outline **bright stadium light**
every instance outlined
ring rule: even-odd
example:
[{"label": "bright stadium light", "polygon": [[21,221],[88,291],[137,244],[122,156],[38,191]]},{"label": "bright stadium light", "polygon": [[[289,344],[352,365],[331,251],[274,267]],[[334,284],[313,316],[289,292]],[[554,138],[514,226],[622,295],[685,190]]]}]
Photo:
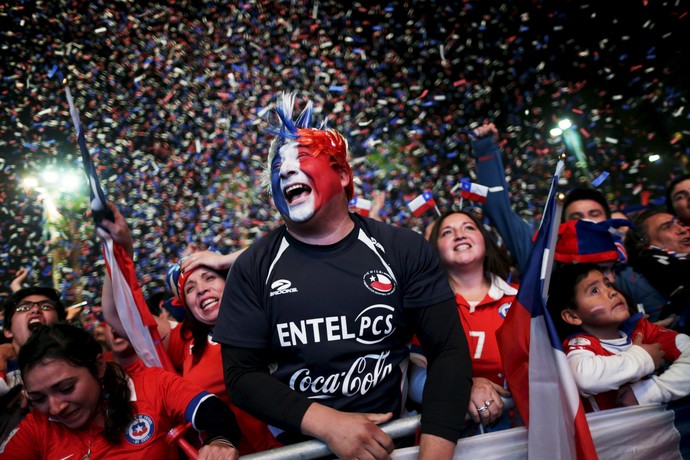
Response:
[{"label": "bright stadium light", "polygon": [[41,177],[46,183],[50,184],[54,184],[58,182],[60,177],[60,176],[57,171],[56,171],[52,169],[46,169],[41,173]]},{"label": "bright stadium light", "polygon": [[22,186],[29,189],[34,189],[39,186],[38,185],[39,183],[37,178],[32,176],[26,176],[22,181]]},{"label": "bright stadium light", "polygon": [[563,132],[561,128],[555,127],[550,130],[550,134],[552,137],[556,137],[560,136]]},{"label": "bright stadium light", "polygon": [[571,121],[568,119],[563,119],[559,121],[558,122],[558,127],[563,131],[564,131],[570,128],[572,125]]},{"label": "bright stadium light", "polygon": [[82,184],[82,177],[73,171],[66,171],[61,177],[59,190],[63,192],[73,192],[79,189]]},{"label": "bright stadium light", "polygon": [[660,155],[656,154],[650,154],[648,158],[648,160],[650,163],[654,163],[659,161],[660,159]]}]

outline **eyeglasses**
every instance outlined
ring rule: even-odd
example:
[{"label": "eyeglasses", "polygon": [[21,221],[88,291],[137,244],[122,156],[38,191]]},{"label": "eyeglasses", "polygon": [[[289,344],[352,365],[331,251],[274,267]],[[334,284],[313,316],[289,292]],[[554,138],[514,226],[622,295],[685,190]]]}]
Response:
[{"label": "eyeglasses", "polygon": [[57,305],[55,302],[46,300],[36,301],[37,302],[29,301],[24,301],[18,304],[15,308],[15,313],[21,313],[30,311],[34,306],[38,306],[40,310],[45,311],[52,311],[56,310]]}]

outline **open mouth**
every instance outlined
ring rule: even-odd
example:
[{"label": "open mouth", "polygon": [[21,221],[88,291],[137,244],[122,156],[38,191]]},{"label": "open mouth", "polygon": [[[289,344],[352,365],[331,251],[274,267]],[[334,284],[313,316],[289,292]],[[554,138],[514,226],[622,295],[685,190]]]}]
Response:
[{"label": "open mouth", "polygon": [[202,312],[211,306],[219,302],[219,298],[210,298],[205,300],[201,303],[199,307]]},{"label": "open mouth", "polygon": [[627,310],[627,306],[624,302],[620,302],[615,305],[614,306],[612,310],[615,311],[622,310],[620,309]]},{"label": "open mouth", "polygon": [[461,251],[470,249],[471,247],[470,245],[466,243],[462,243],[454,247],[454,251]]},{"label": "open mouth", "polygon": [[294,204],[299,202],[310,194],[312,190],[308,185],[302,184],[300,183],[287,186],[284,190],[283,193],[288,204]]},{"label": "open mouth", "polygon": [[29,320],[28,324],[27,328],[28,327],[29,331],[33,332],[44,324],[43,319],[39,317],[34,317]]}]

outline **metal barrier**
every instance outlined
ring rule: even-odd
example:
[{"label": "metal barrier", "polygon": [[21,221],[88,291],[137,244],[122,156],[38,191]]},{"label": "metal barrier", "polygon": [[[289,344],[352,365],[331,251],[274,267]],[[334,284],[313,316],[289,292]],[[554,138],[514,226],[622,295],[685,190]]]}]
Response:
[{"label": "metal barrier", "polygon": [[[241,457],[242,460],[282,460],[288,458],[292,460],[307,460],[325,457],[333,454],[327,445],[321,441],[315,439],[299,443],[290,445]],[[413,435],[420,425],[421,415],[415,415],[391,421],[381,425],[381,429],[393,439],[401,438],[405,436]],[[502,398],[505,411],[515,407],[512,398]],[[469,415],[466,415],[465,420],[469,421]]]},{"label": "metal barrier", "polygon": [[[283,460],[287,458],[294,460],[300,459],[302,460],[313,459],[332,455],[331,451],[326,444],[318,440],[311,440],[303,442],[241,457],[244,460]],[[395,420],[381,425],[381,429],[393,439],[398,438],[415,433],[420,424],[421,415],[416,415]]]}]

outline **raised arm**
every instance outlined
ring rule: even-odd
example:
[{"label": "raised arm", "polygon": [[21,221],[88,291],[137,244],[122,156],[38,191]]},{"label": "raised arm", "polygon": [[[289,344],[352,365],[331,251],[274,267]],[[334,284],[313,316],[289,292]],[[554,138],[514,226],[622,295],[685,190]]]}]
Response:
[{"label": "raised arm", "polygon": [[472,143],[472,153],[476,160],[478,183],[492,189],[483,207],[484,211],[505,242],[519,268],[523,269],[531,250],[531,241],[534,231],[531,225],[520,218],[512,209],[508,193],[509,187],[505,178],[505,168],[503,163],[502,154],[498,146],[498,131],[493,123],[489,123],[474,130],[478,137]]}]

